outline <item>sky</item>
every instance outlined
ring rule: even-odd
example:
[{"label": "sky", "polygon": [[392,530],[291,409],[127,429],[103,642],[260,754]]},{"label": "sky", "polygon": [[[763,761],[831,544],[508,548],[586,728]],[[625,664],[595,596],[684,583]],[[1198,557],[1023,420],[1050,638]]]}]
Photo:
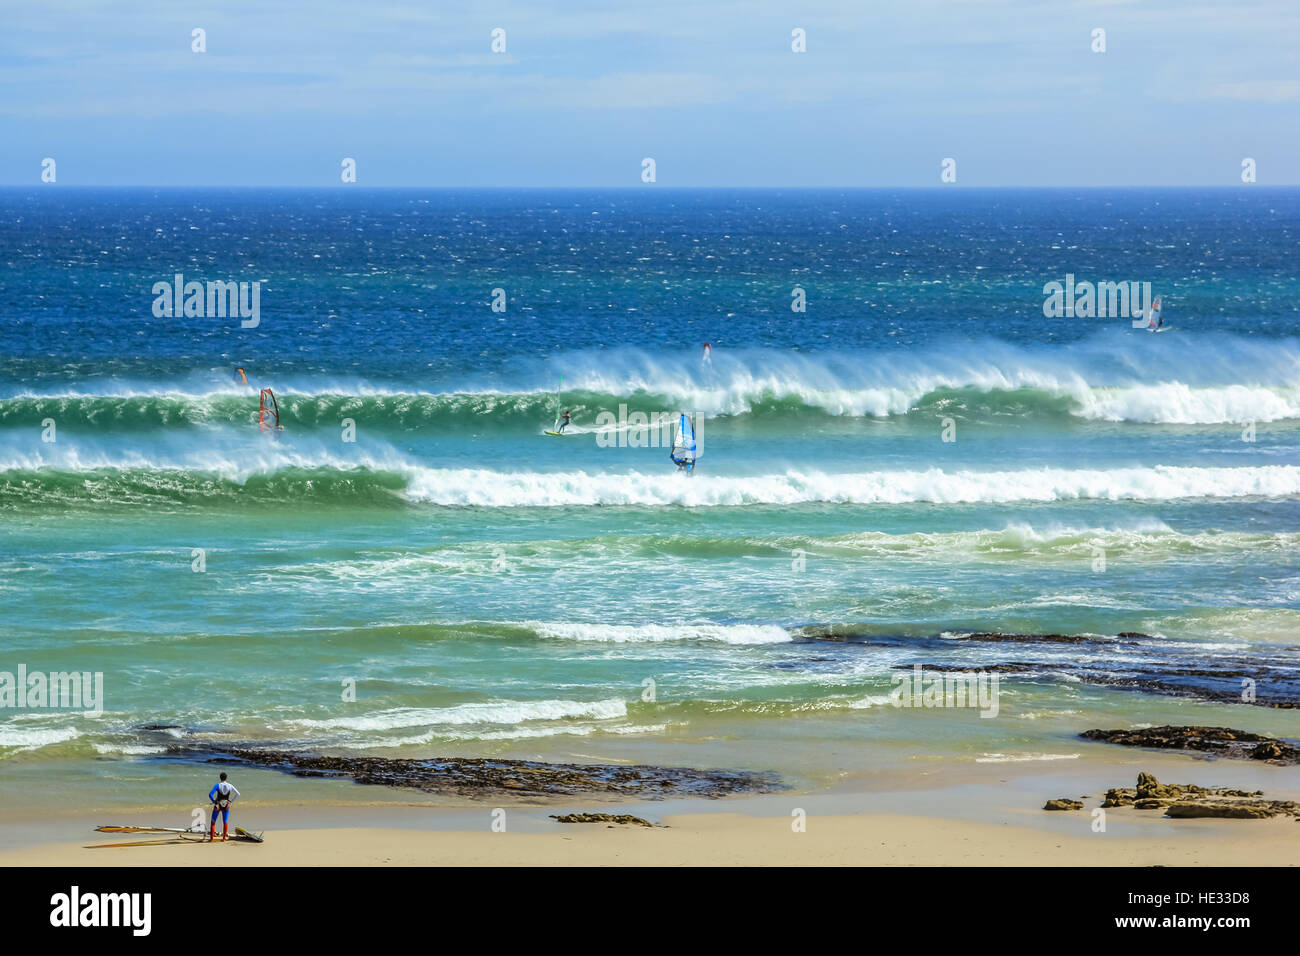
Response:
[{"label": "sky", "polygon": [[[1242,159],[1253,158],[1259,185],[1300,185],[1300,4],[1293,0],[1083,2],[1079,0],[823,0],[819,2],[708,0],[440,0],[436,2],[195,0],[0,0],[0,184],[38,185],[45,157],[56,161],[56,185],[212,185],[341,186],[341,161],[351,157],[361,186],[642,187],[642,159],[655,159],[656,187],[761,186],[938,187],[944,158],[956,160],[957,186],[1241,185]],[[795,28],[806,30],[806,53],[790,49]],[[192,52],[194,28],[206,32],[206,53]],[[491,51],[494,29],[505,30],[505,53]],[[1105,29],[1105,52],[1093,52],[1093,30]]]}]

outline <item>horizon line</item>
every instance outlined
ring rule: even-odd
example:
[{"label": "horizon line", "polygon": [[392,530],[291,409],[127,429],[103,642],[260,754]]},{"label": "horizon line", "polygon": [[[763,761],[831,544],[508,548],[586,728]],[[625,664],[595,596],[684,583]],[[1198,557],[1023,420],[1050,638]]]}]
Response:
[{"label": "horizon line", "polygon": [[427,189],[434,190],[551,190],[681,191],[686,190],[795,190],[812,191],[857,190],[971,191],[988,190],[1175,189],[1239,189],[1300,188],[1300,183],[1257,183],[1129,184],[1072,184],[1050,185],[989,184],[889,185],[670,185],[660,184],[622,185],[534,185],[512,184],[468,185],[395,184],[382,185],[342,184],[241,184],[219,183],[155,184],[143,183],[49,183],[13,182],[0,184],[0,189],[170,189],[333,190],[362,191]]}]

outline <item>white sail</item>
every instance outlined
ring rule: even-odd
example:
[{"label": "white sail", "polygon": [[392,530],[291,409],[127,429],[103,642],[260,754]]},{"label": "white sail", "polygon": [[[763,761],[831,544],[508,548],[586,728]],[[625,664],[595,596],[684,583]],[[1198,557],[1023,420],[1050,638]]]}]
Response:
[{"label": "white sail", "polygon": [[1161,325],[1161,297],[1156,295],[1147,314],[1147,328],[1151,330],[1158,329]]},{"label": "white sail", "polygon": [[681,412],[675,431],[671,453],[672,460],[680,467],[691,468],[699,457],[699,451],[694,427],[690,418],[686,413]]}]

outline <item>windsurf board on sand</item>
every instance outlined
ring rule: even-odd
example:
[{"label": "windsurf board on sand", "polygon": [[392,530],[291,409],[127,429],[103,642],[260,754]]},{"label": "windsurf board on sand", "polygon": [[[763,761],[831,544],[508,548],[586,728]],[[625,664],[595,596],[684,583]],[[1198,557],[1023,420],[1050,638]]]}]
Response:
[{"label": "windsurf board on sand", "polygon": [[92,844],[87,848],[115,848],[157,845],[173,845],[183,843],[201,843],[205,838],[205,833],[198,829],[138,826],[119,826],[108,825],[95,828],[97,832],[131,834],[147,833],[152,834],[165,834],[162,838],[105,844]]},{"label": "windsurf board on sand", "polygon": [[[139,826],[126,826],[106,825],[95,828],[97,832],[112,833],[144,833],[173,834],[162,838],[154,840],[106,844],[97,844],[95,848],[105,848],[164,844],[182,842],[204,842],[209,834],[204,829]],[[244,828],[235,826],[232,840],[256,843],[264,843],[263,831],[249,831]]]}]

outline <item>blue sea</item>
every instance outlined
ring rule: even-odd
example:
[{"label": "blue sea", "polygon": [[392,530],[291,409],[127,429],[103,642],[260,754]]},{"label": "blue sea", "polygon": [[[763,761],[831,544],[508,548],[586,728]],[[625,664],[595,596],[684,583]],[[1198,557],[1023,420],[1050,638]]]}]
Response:
[{"label": "blue sea", "polygon": [[[168,739],[387,756],[500,755],[770,769],[813,788],[891,763],[1070,759],[1092,746],[1076,739],[1087,728],[1199,722],[1296,737],[1300,677],[1300,189],[1117,190],[233,190],[69,189],[0,189],[0,670],[102,672],[104,711],[0,707],[0,773],[35,806],[50,799],[50,780],[92,781],[144,804],[166,795]],[[894,677],[917,665],[1003,672],[999,712],[893,707]],[[1045,286],[1072,281],[1145,282],[1162,301],[1162,333],[1134,328],[1130,316],[1045,317]],[[260,283],[257,326],[230,316],[154,315],[155,285],[183,280]],[[692,414],[703,450],[693,475],[673,467],[666,432],[636,422]],[[275,394],[281,430],[258,429],[259,391]],[[574,422],[561,438],[545,435],[565,409]]]}]

